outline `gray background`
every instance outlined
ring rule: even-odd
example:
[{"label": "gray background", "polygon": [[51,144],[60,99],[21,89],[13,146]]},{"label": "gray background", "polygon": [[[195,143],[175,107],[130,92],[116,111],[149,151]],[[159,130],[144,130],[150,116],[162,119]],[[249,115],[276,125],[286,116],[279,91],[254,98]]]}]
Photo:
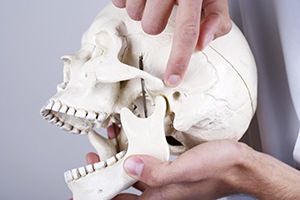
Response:
[{"label": "gray background", "polygon": [[1,130],[0,137],[0,200],[38,199],[47,200],[67,200],[72,196],[64,181],[63,174],[66,170],[84,165],[86,153],[93,150],[86,136],[79,136],[68,134],[43,120],[38,112],[44,104],[56,91],[56,85],[63,80],[63,64],[59,57],[65,54],[73,53],[80,48],[81,35],[87,29],[103,6],[110,0],[63,0],[59,1],[43,0],[0,0],[0,70],[0,126]]}]

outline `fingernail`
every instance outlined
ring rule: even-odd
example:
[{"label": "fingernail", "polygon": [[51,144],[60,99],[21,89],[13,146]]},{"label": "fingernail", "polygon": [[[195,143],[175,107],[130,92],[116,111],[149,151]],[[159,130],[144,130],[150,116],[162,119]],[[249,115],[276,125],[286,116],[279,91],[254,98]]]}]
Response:
[{"label": "fingernail", "polygon": [[173,75],[175,74],[171,75],[167,78],[166,83],[167,86],[175,87],[175,86],[179,85],[179,84],[181,81],[181,77],[178,75]]},{"label": "fingernail", "polygon": [[142,160],[138,158],[129,158],[125,160],[124,167],[125,171],[130,175],[140,177],[141,174],[144,166],[144,164]]},{"label": "fingernail", "polygon": [[208,47],[208,45],[213,39],[214,38],[213,35],[208,35],[205,39],[203,45],[203,50],[207,45]]}]

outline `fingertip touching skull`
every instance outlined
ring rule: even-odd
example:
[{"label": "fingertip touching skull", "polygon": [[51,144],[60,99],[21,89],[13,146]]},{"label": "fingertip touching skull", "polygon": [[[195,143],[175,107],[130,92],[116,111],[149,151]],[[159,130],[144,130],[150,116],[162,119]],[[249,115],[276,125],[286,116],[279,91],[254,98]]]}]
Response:
[{"label": "fingertip touching skull", "polygon": [[[255,62],[250,49],[245,39],[239,30],[234,24],[230,33],[215,40],[204,50],[193,53],[188,69],[182,82],[178,87],[172,88],[166,87],[163,82],[163,77],[171,49],[174,30],[175,9],[164,32],[156,36],[149,35],[143,32],[140,23],[130,19],[125,11],[108,4],[100,13],[82,38],[82,46],[80,50],[72,55],[62,57],[64,64],[64,82],[58,85],[56,93],[40,111],[45,119],[66,131],[78,134],[87,134],[92,144],[101,158],[101,162],[70,170],[65,173],[66,182],[73,193],[74,200],[85,200],[110,199],[133,184],[136,180],[128,176],[123,169],[124,158],[134,154],[145,154],[154,156],[163,161],[168,160],[170,154],[179,154],[199,144],[207,141],[225,139],[240,139],[247,129],[256,109],[257,87],[257,78]],[[97,129],[101,127],[107,127],[113,123],[120,127],[122,132],[118,135],[119,144],[98,134]],[[141,79],[145,80],[146,102],[150,117],[144,117],[144,111],[141,84]],[[144,69],[139,70],[139,61],[142,56]]]}]

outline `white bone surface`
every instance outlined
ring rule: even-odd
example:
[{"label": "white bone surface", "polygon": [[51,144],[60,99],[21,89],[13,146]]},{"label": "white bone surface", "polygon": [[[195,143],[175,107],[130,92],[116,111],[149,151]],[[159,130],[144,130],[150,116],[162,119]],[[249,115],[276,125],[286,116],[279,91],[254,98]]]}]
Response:
[{"label": "white bone surface", "polygon": [[[182,83],[176,88],[167,88],[162,81],[172,44],[174,29],[175,8],[166,28],[162,33],[156,36],[147,35],[142,30],[140,22],[131,20],[124,9],[119,9],[110,4],[102,10],[90,27],[83,36],[81,49],[72,55],[62,57],[64,64],[64,82],[58,85],[57,94],[50,98],[49,102],[41,111],[45,119],[68,131],[79,134],[87,133],[90,140],[102,160],[108,160],[104,163],[99,163],[85,167],[87,174],[82,169],[69,171],[65,174],[66,180],[74,196],[74,200],[82,200],[109,199],[131,185],[134,181],[125,174],[122,165],[125,158],[133,154],[147,154],[156,156],[165,161],[168,157],[165,149],[167,145],[164,135],[174,137],[181,145],[168,145],[172,154],[179,154],[203,142],[224,139],[240,139],[247,129],[256,109],[257,87],[257,78],[255,61],[248,45],[242,34],[234,24],[230,33],[215,40],[202,51],[194,52],[191,58],[189,66]],[[118,137],[121,153],[117,152],[116,141],[107,139],[97,134],[95,130],[100,127],[108,127],[112,122],[121,127],[121,132]],[[147,108],[151,116],[145,119],[139,118],[133,115],[144,117],[141,95],[141,77],[145,82]],[[139,69],[139,56],[143,56],[144,71]]]},{"label": "white bone surface", "polygon": [[[73,179],[72,177],[71,179],[68,171],[65,175],[68,185],[73,193],[73,200],[94,200],[98,199],[109,200],[119,193],[133,184],[133,183],[137,181],[130,177],[122,170],[124,161],[128,156],[136,154],[144,154],[151,155],[163,161],[169,160],[169,150],[168,145],[165,139],[163,119],[165,115],[166,107],[166,103],[163,97],[157,96],[155,103],[156,105],[154,113],[149,117],[144,119],[135,117],[126,107],[121,110],[121,119],[123,126],[122,132],[123,130],[127,136],[129,143],[126,155],[122,157],[117,161],[116,157],[110,158],[106,161],[107,166],[98,170],[97,168],[85,176],[80,178],[80,174],[76,170],[72,170]],[[139,137],[141,133],[144,137]]]}]

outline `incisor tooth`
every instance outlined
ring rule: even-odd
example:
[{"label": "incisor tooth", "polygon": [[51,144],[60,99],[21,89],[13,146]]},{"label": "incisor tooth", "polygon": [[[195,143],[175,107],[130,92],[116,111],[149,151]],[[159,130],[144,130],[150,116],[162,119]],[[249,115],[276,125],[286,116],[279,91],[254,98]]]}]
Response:
[{"label": "incisor tooth", "polygon": [[86,119],[91,120],[95,120],[97,118],[97,114],[94,112],[88,112],[88,115],[87,113]]},{"label": "incisor tooth", "polygon": [[50,115],[50,111],[48,110],[41,110],[41,113],[43,117],[46,117],[49,113]]},{"label": "incisor tooth", "polygon": [[80,178],[80,173],[79,175],[78,169],[73,169],[71,170],[73,178],[76,180]]},{"label": "incisor tooth", "polygon": [[107,167],[108,166],[110,166],[116,163],[117,161],[116,156],[115,158],[114,156],[106,160]]},{"label": "incisor tooth", "polygon": [[46,117],[45,115],[45,119],[48,121],[49,121],[55,116],[51,113],[49,113]]},{"label": "incisor tooth", "polygon": [[60,113],[66,113],[68,110],[68,106],[66,105],[62,105],[62,106],[59,110]]},{"label": "incisor tooth", "polygon": [[101,161],[101,162],[94,163],[94,166],[95,170],[100,170],[106,167],[107,166],[105,161]]},{"label": "incisor tooth", "polygon": [[87,172],[85,168],[84,167],[80,167],[79,169],[78,167],[78,170],[80,174],[82,177],[86,176]]},{"label": "incisor tooth", "polygon": [[53,124],[55,124],[60,120],[56,117],[53,117],[49,122]]},{"label": "incisor tooth", "polygon": [[47,110],[51,110],[54,103],[54,101],[52,100],[48,102],[47,106],[45,106],[46,111]]},{"label": "incisor tooth", "polygon": [[88,113],[84,110],[77,110],[77,113],[76,111],[75,116],[81,118],[85,118],[87,114]]},{"label": "incisor tooth", "polygon": [[73,181],[74,180],[72,174],[72,173],[70,170],[64,173],[65,181],[68,182]]},{"label": "incisor tooth", "polygon": [[52,110],[58,112],[62,105],[60,101],[56,101],[52,107]]}]

